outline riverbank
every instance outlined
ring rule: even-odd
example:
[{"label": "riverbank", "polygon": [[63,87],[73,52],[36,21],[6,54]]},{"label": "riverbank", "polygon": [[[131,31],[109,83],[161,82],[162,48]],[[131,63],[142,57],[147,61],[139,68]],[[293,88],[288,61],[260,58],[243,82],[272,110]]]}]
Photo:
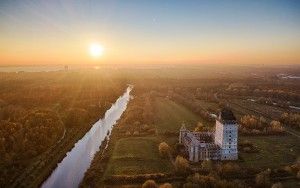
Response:
[{"label": "riverbank", "polygon": [[43,182],[51,173],[57,166],[57,164],[63,160],[68,152],[73,148],[75,143],[85,135],[87,131],[91,128],[93,124],[87,124],[83,126],[83,128],[77,131],[71,131],[66,134],[64,139],[53,149],[42,154],[37,160],[27,167],[24,171],[14,182],[11,187],[20,187],[35,188],[40,186]]},{"label": "riverbank", "polygon": [[14,73],[1,73],[0,82],[0,159],[0,187],[25,187],[37,185],[43,177],[48,175],[56,165],[72,147],[90,128],[111,106],[119,96],[123,94],[127,86],[124,80],[104,76],[95,72],[85,72],[59,72],[25,73],[20,74]]},{"label": "riverbank", "polygon": [[81,184],[80,187],[103,187],[107,183],[111,186],[109,182],[113,181],[117,184],[123,183],[115,177],[125,176],[130,177],[141,176],[158,175],[162,173],[169,173],[173,171],[172,165],[168,159],[161,158],[158,149],[158,144],[167,138],[162,135],[158,134],[157,127],[153,125],[156,121],[156,116],[154,107],[155,102],[149,93],[144,94],[136,94],[118,123],[112,131],[112,135],[107,148],[104,153],[102,150],[97,153]]},{"label": "riverbank", "polygon": [[55,170],[51,174],[41,187],[45,188],[60,187],[77,187],[81,181],[83,177],[85,172],[89,167],[94,156],[103,142],[108,138],[113,127],[127,108],[127,104],[130,99],[130,91],[132,90],[132,86],[128,86],[128,87],[123,95],[119,97],[109,110],[106,111],[105,116],[94,124],[87,132],[74,146],[70,152],[68,152],[66,157],[60,162]]}]

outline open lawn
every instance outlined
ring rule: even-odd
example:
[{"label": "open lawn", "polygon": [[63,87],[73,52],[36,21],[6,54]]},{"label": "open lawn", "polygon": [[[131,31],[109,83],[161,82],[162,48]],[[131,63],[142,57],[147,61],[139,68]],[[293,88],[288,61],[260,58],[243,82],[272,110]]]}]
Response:
[{"label": "open lawn", "polygon": [[280,117],[285,111],[283,108],[279,107],[272,106],[264,104],[258,104],[258,103],[246,100],[236,99],[231,99],[233,100],[229,100],[230,105],[238,118],[243,115],[248,114],[259,116],[263,116],[269,120],[274,120],[272,119],[278,120]]},{"label": "open lawn", "polygon": [[206,101],[208,100],[197,100],[197,104],[198,102],[201,106],[203,108],[207,110],[212,111],[210,110],[216,111],[220,108],[219,107],[217,103]]},{"label": "open lawn", "polygon": [[[157,134],[151,136],[141,137],[128,137],[117,140],[112,156],[109,160],[104,176],[105,177],[113,175],[131,175],[155,173],[167,173],[172,172],[174,168],[169,160],[161,158],[158,151],[158,144],[163,141],[167,142],[171,147],[178,142],[178,135],[172,133],[178,133],[182,123],[185,122],[187,128],[193,130],[197,122],[199,121],[203,122],[200,117],[195,114],[183,106],[171,100],[163,98],[156,98],[154,102],[155,114],[155,126],[157,130]],[[246,167],[263,168],[261,169],[279,167],[293,163],[300,154],[300,146],[298,143],[299,139],[290,135],[284,136],[242,136],[239,140],[248,140],[260,149],[258,153],[248,153],[240,152],[240,157],[245,160],[243,162],[239,162],[241,166]],[[163,134],[168,132],[173,134]],[[137,187],[141,185],[133,185]]]},{"label": "open lawn", "polygon": [[246,153],[240,152],[241,157],[246,160],[240,164],[250,167],[278,167],[286,164],[290,164],[296,161],[296,160],[300,155],[300,149],[299,140],[293,136],[288,135],[286,136],[265,136],[247,137],[243,137],[240,139],[249,141],[259,148],[259,153]]},{"label": "open lawn", "polygon": [[178,132],[184,121],[185,123],[187,128],[191,130],[195,128],[197,122],[201,120],[201,118],[183,106],[172,101],[168,99],[161,98],[157,98],[155,102],[156,115],[157,119],[156,126],[158,133],[163,133],[166,131],[174,132]]},{"label": "open lawn", "polygon": [[158,149],[158,144],[160,143],[156,137],[132,137],[130,138],[125,138],[118,140],[114,149],[113,154],[109,162],[107,169],[105,173],[106,176],[113,175],[129,175],[142,174],[164,172],[168,172],[172,171],[172,165],[168,159],[162,159],[159,154]]},{"label": "open lawn", "polygon": [[293,180],[283,181],[282,183],[284,188],[285,187],[287,188],[292,187],[300,187],[300,182],[294,179]]},{"label": "open lawn", "polygon": [[232,99],[231,102],[235,103],[253,110],[254,111],[256,111],[270,118],[277,119],[285,112],[286,112],[286,110],[280,107],[267,105],[268,104],[261,104],[247,100],[236,99]]}]

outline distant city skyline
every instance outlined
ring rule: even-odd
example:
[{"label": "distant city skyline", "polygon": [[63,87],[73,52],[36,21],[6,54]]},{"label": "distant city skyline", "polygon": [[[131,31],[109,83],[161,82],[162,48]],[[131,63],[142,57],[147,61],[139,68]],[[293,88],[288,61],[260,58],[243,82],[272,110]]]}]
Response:
[{"label": "distant city skyline", "polygon": [[110,1],[92,0],[83,1],[77,0],[72,1],[54,0],[2,0],[0,4],[0,65],[66,64],[108,64],[112,63],[153,64],[157,63],[170,64],[185,63],[189,64],[214,63],[247,64],[300,64],[300,1],[294,0],[254,0],[250,1],[216,0],[183,1],[171,0],[114,0]]}]

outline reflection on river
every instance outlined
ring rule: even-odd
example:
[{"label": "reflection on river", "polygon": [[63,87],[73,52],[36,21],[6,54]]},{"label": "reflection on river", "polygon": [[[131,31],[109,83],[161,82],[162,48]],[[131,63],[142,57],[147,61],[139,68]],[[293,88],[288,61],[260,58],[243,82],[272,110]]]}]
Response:
[{"label": "reflection on river", "polygon": [[97,151],[98,151],[102,141],[104,140],[108,133],[110,133],[113,127],[122,114],[125,110],[130,99],[130,92],[133,87],[129,86],[124,94],[120,97],[118,99],[106,113],[104,118],[95,123],[89,131],[85,135],[82,139],[77,142],[70,152],[67,153],[67,155],[52,173],[49,177],[42,185],[43,188],[69,188],[78,187],[84,176],[84,174],[89,167],[94,156]]}]

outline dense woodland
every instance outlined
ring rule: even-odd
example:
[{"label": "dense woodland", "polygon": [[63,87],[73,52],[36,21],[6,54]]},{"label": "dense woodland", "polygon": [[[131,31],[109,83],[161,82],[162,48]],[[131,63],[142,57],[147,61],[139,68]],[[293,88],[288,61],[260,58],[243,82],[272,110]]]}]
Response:
[{"label": "dense woodland", "polygon": [[55,147],[65,138],[72,133],[83,131],[94,122],[99,119],[117,98],[125,91],[126,83],[120,80],[111,78],[105,78],[93,72],[86,73],[72,72],[55,72],[51,73],[0,73],[0,80],[0,167],[1,165],[0,176],[0,186],[5,184],[8,177],[13,177],[20,172],[37,157],[50,148]]}]

